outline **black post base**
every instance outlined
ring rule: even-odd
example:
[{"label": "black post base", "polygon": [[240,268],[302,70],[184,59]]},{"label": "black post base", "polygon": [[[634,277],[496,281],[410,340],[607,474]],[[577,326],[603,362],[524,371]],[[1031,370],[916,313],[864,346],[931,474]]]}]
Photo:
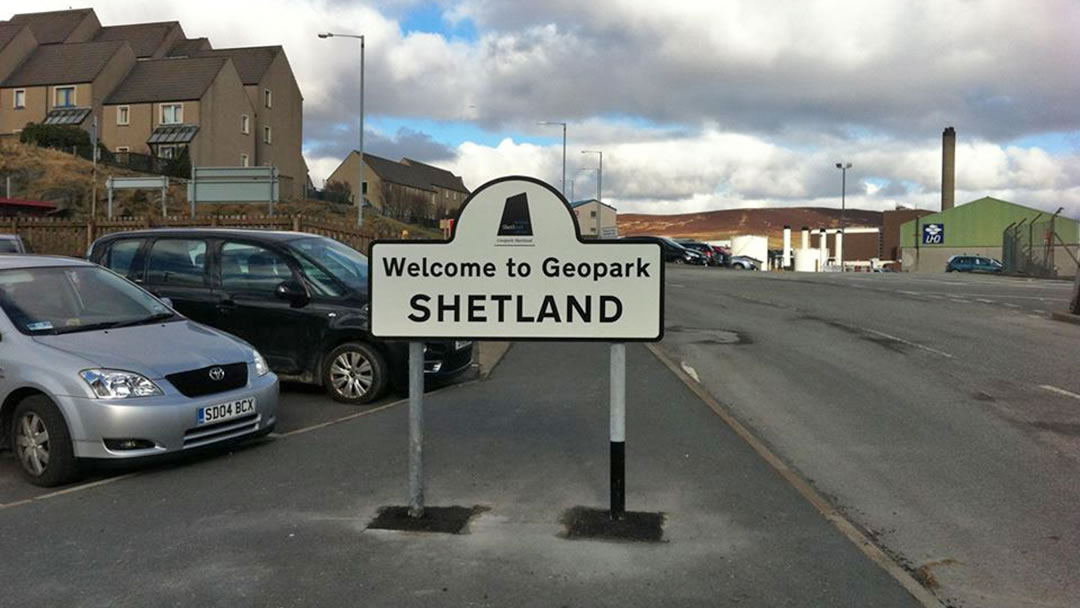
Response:
[{"label": "black post base", "polygon": [[621,519],[625,514],[625,442],[619,442],[611,441],[610,446],[610,516],[612,520]]}]

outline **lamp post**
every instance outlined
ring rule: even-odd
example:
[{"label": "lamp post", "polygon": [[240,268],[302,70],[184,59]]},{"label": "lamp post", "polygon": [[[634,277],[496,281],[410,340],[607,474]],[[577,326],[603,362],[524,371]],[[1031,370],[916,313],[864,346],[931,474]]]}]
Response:
[{"label": "lamp post", "polygon": [[[602,151],[594,150],[582,150],[581,154],[589,154],[594,153],[598,154],[599,164],[597,171],[597,198],[598,204],[602,204],[602,171],[603,165],[602,161],[603,155]],[[600,220],[601,210],[598,205],[596,218],[596,237],[599,241],[601,232],[601,224]]]},{"label": "lamp post", "polygon": [[[841,238],[843,239],[846,235],[846,171],[852,167],[852,163],[850,162],[845,163],[839,162],[835,164],[836,168],[842,170],[842,201],[841,224]],[[838,262],[840,265],[841,271],[843,271],[843,253],[841,250]]]},{"label": "lamp post", "polygon": [[364,81],[365,47],[365,35],[324,32],[318,34],[318,38],[325,39],[336,37],[358,39],[360,43],[360,71],[359,128],[359,145],[360,173],[357,212],[357,226],[362,229],[363,223],[363,206],[365,198],[364,185],[364,169],[365,165],[364,154]]},{"label": "lamp post", "polygon": [[562,128],[562,187],[561,191],[564,197],[566,196],[566,146],[567,122],[552,121],[541,121],[536,124],[549,126],[556,125],[560,125]]}]

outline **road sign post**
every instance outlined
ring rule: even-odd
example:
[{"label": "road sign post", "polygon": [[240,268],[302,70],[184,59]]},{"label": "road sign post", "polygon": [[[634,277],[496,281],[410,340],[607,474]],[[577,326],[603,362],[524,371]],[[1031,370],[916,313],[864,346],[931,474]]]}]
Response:
[{"label": "road sign post", "polygon": [[370,326],[374,337],[410,341],[409,516],[423,517],[423,340],[509,340],[598,341],[611,343],[610,370],[611,517],[620,518],[625,512],[625,342],[661,340],[663,333],[663,261],[659,244],[582,239],[574,212],[560,193],[549,185],[530,177],[505,177],[486,183],[468,198],[455,221],[448,241],[377,241],[371,245],[369,262]]}]

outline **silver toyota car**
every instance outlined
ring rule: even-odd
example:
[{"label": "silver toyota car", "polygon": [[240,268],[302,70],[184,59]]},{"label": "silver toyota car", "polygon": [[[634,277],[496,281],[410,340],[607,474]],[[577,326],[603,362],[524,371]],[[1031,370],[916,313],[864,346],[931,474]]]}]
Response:
[{"label": "silver toyota car", "polygon": [[244,341],[188,320],[131,282],[95,264],[68,258],[4,254],[0,260],[0,446],[14,450],[23,475],[36,485],[55,486],[74,479],[81,459],[112,460],[159,456],[226,441],[269,434],[275,425],[279,383],[260,354]]}]

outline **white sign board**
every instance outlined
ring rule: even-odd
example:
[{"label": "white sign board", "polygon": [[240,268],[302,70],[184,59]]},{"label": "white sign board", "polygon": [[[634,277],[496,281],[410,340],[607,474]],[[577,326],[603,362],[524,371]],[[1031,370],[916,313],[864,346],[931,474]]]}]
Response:
[{"label": "white sign board", "polygon": [[187,186],[188,203],[232,203],[255,202],[277,202],[279,194],[279,182],[276,168],[272,166],[257,166],[253,167],[193,167],[192,177]]},{"label": "white sign board", "polygon": [[536,179],[516,176],[492,180],[475,191],[464,204],[449,241],[383,241],[372,244],[370,259],[370,315],[372,335],[386,339],[449,338],[546,340],[656,341],[663,337],[663,260],[659,244],[612,241],[582,241],[573,209],[554,188]]},{"label": "white sign board", "polygon": [[114,190],[121,189],[159,189],[168,187],[168,176],[152,177],[114,177],[110,176],[107,180],[106,187]]}]

